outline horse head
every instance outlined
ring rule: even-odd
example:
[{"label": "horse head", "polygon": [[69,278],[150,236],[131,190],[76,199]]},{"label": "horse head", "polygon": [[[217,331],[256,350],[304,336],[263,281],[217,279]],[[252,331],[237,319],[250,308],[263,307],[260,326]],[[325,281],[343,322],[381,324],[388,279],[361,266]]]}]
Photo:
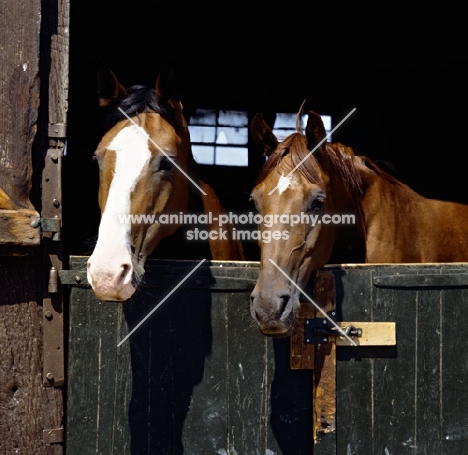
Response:
[{"label": "horse head", "polygon": [[[100,106],[107,110],[110,126],[102,138],[94,154],[99,167],[99,194],[98,198],[101,214],[97,243],[87,265],[88,280],[97,297],[103,300],[122,301],[129,299],[134,293],[143,274],[145,261],[162,239],[173,234],[178,228],[177,224],[162,224],[155,222],[161,214],[175,214],[186,210],[188,202],[188,176],[195,165],[191,153],[189,131],[182,112],[182,105],[176,93],[172,92],[173,85],[164,72],[159,75],[154,86],[133,86],[127,89],[122,86],[111,71],[100,76]],[[147,217],[132,220],[133,215]]]},{"label": "horse head", "polygon": [[[344,184],[343,175],[346,167],[344,163],[351,155],[344,146],[333,148],[326,143],[326,134],[321,117],[313,111],[308,111],[308,119],[304,134],[301,127],[303,113],[301,108],[296,120],[296,131],[279,143],[260,113],[255,116],[251,124],[251,132],[254,142],[260,145],[267,159],[251,194],[252,199],[263,221],[259,226],[260,231],[271,230],[279,234],[264,237],[273,239],[267,243],[260,241],[261,261],[259,277],[251,296],[251,312],[261,331],[267,336],[286,336],[290,334],[296,311],[299,306],[300,289],[305,287],[313,271],[325,265],[329,260],[336,245],[337,227],[335,223],[329,222],[335,214],[354,208],[350,182]],[[341,170],[339,179],[335,170],[338,164]],[[356,184],[358,179],[355,172]]]}]

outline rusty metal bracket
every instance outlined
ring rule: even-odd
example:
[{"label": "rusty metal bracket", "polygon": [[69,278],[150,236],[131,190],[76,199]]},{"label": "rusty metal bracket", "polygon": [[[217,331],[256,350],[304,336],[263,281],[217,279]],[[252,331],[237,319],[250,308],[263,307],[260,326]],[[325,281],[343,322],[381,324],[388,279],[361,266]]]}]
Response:
[{"label": "rusty metal bracket", "polygon": [[[64,348],[63,290],[59,284],[59,272],[63,267],[63,257],[61,237],[62,202],[61,174],[62,168],[63,143],[56,141],[56,148],[47,149],[44,159],[44,165],[42,177],[42,204],[41,223],[44,269],[48,271],[44,278],[43,317],[43,385],[47,387],[59,387],[64,385],[65,381]],[[59,124],[49,126],[49,137],[63,137],[66,129]]]},{"label": "rusty metal bracket", "polygon": [[49,123],[48,126],[48,137],[51,138],[65,138],[67,134],[67,125],[63,123]]}]

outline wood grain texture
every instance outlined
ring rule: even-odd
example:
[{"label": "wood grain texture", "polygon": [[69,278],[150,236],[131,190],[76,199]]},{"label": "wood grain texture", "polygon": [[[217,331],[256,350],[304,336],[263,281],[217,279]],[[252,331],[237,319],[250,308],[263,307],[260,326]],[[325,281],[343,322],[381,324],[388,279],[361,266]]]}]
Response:
[{"label": "wood grain texture", "polygon": [[27,453],[33,455],[59,455],[63,452],[61,444],[46,445],[43,441],[43,430],[61,428],[63,413],[61,391],[55,388],[45,389],[42,385],[42,308],[39,304],[42,284],[39,276],[40,264],[36,254],[29,257],[3,257],[0,261],[0,407],[0,454]]},{"label": "wood grain texture", "polygon": [[[67,455],[79,455],[96,451],[102,454],[184,454],[199,455],[215,453],[264,454],[309,454],[311,450],[311,376],[309,371],[292,371],[289,367],[289,339],[274,340],[263,336],[251,319],[249,297],[258,272],[258,263],[213,263],[198,270],[199,275],[178,290],[118,349],[118,344],[193,266],[190,262],[150,260],[146,284],[132,301],[121,304],[96,301],[90,288],[79,286],[72,288],[70,308],[69,364],[67,416]],[[84,266],[86,258],[72,259],[72,266],[79,270]],[[245,289],[239,286],[239,276],[244,277]],[[196,289],[197,285],[209,282],[213,284]],[[235,275],[229,284],[229,274]]]},{"label": "wood grain texture", "polygon": [[315,317],[317,311],[313,304],[307,303],[301,303],[301,304],[298,310],[290,338],[291,352],[291,369],[295,370],[306,369],[314,369],[315,345],[306,343],[305,336],[305,319]]},{"label": "wood grain texture", "polygon": [[[467,363],[463,354],[468,346],[463,328],[464,318],[460,316],[466,311],[467,288],[459,283],[458,276],[466,271],[467,264],[423,264],[363,267],[333,270],[338,285],[343,291],[337,301],[345,320],[395,321],[397,333],[397,344],[394,349],[390,347],[353,348],[339,347],[337,403],[338,428],[337,453],[394,453],[403,454],[426,453],[446,455],[466,452],[466,409],[468,405],[467,382]],[[446,276],[436,281],[440,285],[407,287],[393,286],[382,287],[373,284],[378,277],[382,277],[381,283],[387,282],[386,277],[402,276],[405,282],[424,283],[426,273],[430,279],[438,274]],[[410,274],[416,275],[410,280]]]},{"label": "wood grain texture", "polygon": [[[38,215],[30,200],[33,183],[33,142],[37,139],[39,156],[42,151],[39,147],[46,141],[38,119],[40,102],[47,117],[49,93],[48,92],[50,69],[45,63],[50,60],[52,35],[61,35],[57,27],[46,27],[46,21],[57,22],[59,16],[68,2],[64,0],[58,2],[51,0],[5,0],[0,7],[0,40],[4,58],[0,67],[0,192],[1,221],[0,226],[0,241],[3,253],[0,262],[0,331],[1,347],[0,360],[1,366],[0,411],[0,453],[6,454],[23,453],[34,455],[62,455],[64,446],[60,441],[63,430],[63,403],[62,390],[54,387],[44,388],[42,371],[43,359],[43,314],[42,301],[44,288],[46,284],[41,252],[27,247],[40,245]],[[58,45],[56,49],[68,56],[68,48]],[[18,252],[15,247],[22,247],[27,253]],[[61,19],[68,21],[66,13]],[[35,173],[40,174],[39,165]],[[67,78],[68,72],[60,77]],[[40,93],[40,86],[46,89]],[[63,96],[63,90],[57,96]]]},{"label": "wood grain texture", "polygon": [[[316,345],[314,373],[313,420],[314,455],[331,455],[335,453],[336,449],[336,421],[337,417],[336,412],[337,408],[336,401],[337,380],[336,367],[336,345],[334,337],[330,337],[329,342]],[[325,273],[319,270],[315,275],[314,284],[315,301],[327,314],[336,313],[336,304],[335,281],[333,275]],[[317,310],[316,317],[323,317]]]},{"label": "wood grain texture", "polygon": [[[329,276],[316,283],[316,302],[323,304],[332,302],[334,292],[338,320],[355,321],[396,322],[397,346],[336,346],[336,364],[332,344],[323,344],[316,353],[314,378],[309,370],[291,370],[290,365],[290,339],[265,339],[252,324],[248,306],[249,289],[241,290],[237,280],[229,290],[228,275],[243,276],[247,285],[256,277],[255,263],[251,272],[244,262],[235,273],[233,267],[221,282],[227,291],[216,285],[216,269],[209,268],[213,284],[195,291],[196,280],[158,311],[141,332],[121,353],[116,352],[116,343],[164,293],[158,286],[158,280],[170,286],[177,268],[155,261],[150,263],[150,287],[142,291],[139,302],[121,312],[120,305],[96,302],[86,287],[75,287],[71,318],[68,447],[69,455],[95,449],[97,443],[102,453],[150,453],[158,448],[159,452],[200,454],[221,452],[230,453],[266,453],[267,449],[282,455],[313,454],[318,455],[383,453],[395,454],[433,453],[449,455],[465,451],[468,363],[462,354],[467,348],[463,327],[468,290],[462,287],[411,289],[377,287],[373,283],[375,276],[403,274],[460,274],[465,266],[454,264],[422,265],[344,266],[320,271]],[[85,259],[76,265],[81,271]]]},{"label": "wood grain texture", "polygon": [[27,209],[22,209],[18,210],[0,210],[0,245],[5,246],[40,246],[40,226],[39,215],[35,210]]},{"label": "wood grain texture", "polygon": [[32,160],[31,153],[33,140],[36,134],[39,102],[39,50],[40,16],[41,2],[37,0],[2,1],[2,12],[0,16],[0,41],[2,45],[2,54],[4,58],[0,67],[0,142],[2,146],[0,150],[0,186],[16,209],[24,208],[33,209],[29,199],[31,187],[32,167]]}]

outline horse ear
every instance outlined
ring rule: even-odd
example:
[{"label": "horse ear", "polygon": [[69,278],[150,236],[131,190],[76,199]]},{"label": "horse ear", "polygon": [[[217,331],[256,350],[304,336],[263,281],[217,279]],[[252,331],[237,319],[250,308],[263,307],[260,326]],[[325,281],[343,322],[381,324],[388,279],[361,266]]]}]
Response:
[{"label": "horse ear", "polygon": [[98,73],[98,82],[99,104],[100,107],[107,107],[121,100],[126,98],[128,94],[126,90],[119,82],[117,78],[113,72],[110,69],[106,68],[104,69],[100,69]]},{"label": "horse ear", "polygon": [[326,137],[326,133],[324,125],[320,115],[312,111],[308,111],[308,119],[306,127],[306,132],[307,144],[308,150],[312,150]]},{"label": "horse ear", "polygon": [[252,120],[250,128],[251,134],[253,141],[261,150],[264,156],[270,156],[271,152],[276,149],[278,145],[278,141],[276,137],[260,113],[256,113]]},{"label": "horse ear", "polygon": [[162,103],[166,103],[170,105],[174,108],[182,108],[182,103],[181,103],[179,90],[173,70],[167,64],[163,64],[155,82],[155,89],[158,100]]}]

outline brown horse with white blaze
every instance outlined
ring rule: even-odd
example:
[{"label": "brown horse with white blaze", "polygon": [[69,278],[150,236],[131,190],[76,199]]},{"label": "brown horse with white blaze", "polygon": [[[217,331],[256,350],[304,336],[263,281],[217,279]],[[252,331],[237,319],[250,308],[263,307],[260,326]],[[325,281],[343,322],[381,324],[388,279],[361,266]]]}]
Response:
[{"label": "brown horse with white blaze", "polygon": [[[296,311],[299,306],[299,288],[304,289],[313,271],[331,263],[411,263],[468,262],[468,206],[452,202],[428,199],[416,193],[409,187],[382,170],[370,160],[356,154],[351,148],[339,143],[327,143],[325,131],[320,115],[310,110],[304,135],[300,123],[303,112],[299,111],[296,131],[280,143],[260,114],[256,115],[251,124],[252,137],[268,158],[260,174],[251,196],[262,217],[276,215],[277,223],[267,229],[279,230],[288,234],[268,243],[260,243],[261,259],[259,279],[251,296],[251,312],[261,331],[267,336],[286,336],[290,334]],[[284,215],[301,214],[303,222],[291,226]],[[266,229],[265,225],[259,225],[260,230]]]},{"label": "brown horse with white blaze", "polygon": [[[203,212],[217,214],[225,212],[213,189],[198,178],[194,159],[192,155],[188,126],[183,115],[182,104],[172,81],[164,72],[159,75],[154,87],[136,86],[125,89],[111,71],[100,74],[101,92],[100,105],[110,111],[110,126],[94,153],[99,166],[99,203],[101,214],[97,244],[88,261],[88,281],[97,297],[102,300],[125,301],[134,294],[143,276],[146,259],[154,252],[162,240],[174,235],[181,224],[152,222],[134,223],[128,215],[154,215],[154,220],[160,219],[161,215],[182,214],[190,210],[192,202],[197,199],[201,199],[199,206]],[[244,256],[241,243],[228,235],[225,239],[209,239],[210,260],[242,260]],[[226,229],[231,230],[233,226],[227,225]]]}]

